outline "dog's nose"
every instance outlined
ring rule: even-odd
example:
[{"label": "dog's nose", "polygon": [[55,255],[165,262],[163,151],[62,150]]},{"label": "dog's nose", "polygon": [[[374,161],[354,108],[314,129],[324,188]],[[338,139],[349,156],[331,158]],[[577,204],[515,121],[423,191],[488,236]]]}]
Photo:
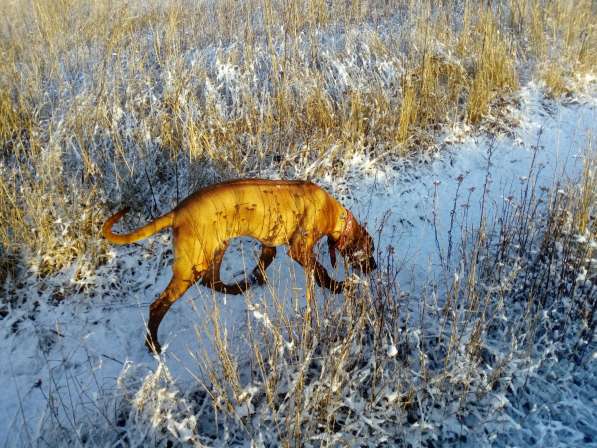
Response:
[{"label": "dog's nose", "polygon": [[368,259],[359,263],[358,267],[362,272],[366,274],[369,273],[377,268],[377,265],[374,259],[372,257]]},{"label": "dog's nose", "polygon": [[369,266],[370,270],[374,270],[377,269],[377,265],[375,260],[372,256],[369,260]]}]

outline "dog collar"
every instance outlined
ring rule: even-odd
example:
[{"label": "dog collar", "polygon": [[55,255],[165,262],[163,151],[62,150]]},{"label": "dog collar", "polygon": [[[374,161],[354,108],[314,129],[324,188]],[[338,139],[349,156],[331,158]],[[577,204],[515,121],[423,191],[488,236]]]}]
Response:
[{"label": "dog collar", "polygon": [[346,215],[344,227],[336,244],[336,246],[339,250],[343,250],[348,242],[349,236],[353,233],[355,222],[354,217],[350,211],[346,210]]}]

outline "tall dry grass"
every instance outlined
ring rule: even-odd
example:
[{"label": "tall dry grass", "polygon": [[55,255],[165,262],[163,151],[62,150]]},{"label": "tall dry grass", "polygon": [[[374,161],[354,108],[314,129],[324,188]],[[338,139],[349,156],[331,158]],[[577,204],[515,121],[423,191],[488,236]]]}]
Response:
[{"label": "tall dry grass", "polygon": [[[541,192],[534,181],[539,171],[530,169],[525,195],[507,201],[495,217],[482,219],[482,227],[469,234],[457,251],[458,262],[450,267],[444,283],[424,285],[418,295],[408,295],[395,280],[395,265],[390,254],[384,255],[384,265],[369,280],[350,281],[342,298],[322,306],[320,324],[309,338],[302,337],[302,320],[288,319],[288,310],[275,300],[250,303],[247,334],[248,349],[232,351],[226,333],[209,331],[217,356],[197,355],[203,375],[198,381],[216,410],[208,421],[240,437],[274,446],[347,446],[351,445],[396,446],[461,444],[468,446],[527,444],[540,437],[548,445],[562,440],[559,426],[545,430],[550,413],[539,427],[526,421],[535,413],[521,407],[524,402],[536,403],[544,388],[568,394],[567,371],[579,372],[575,381],[591,381],[591,359],[594,355],[597,301],[594,284],[597,274],[595,263],[597,164],[596,152],[589,150],[579,183],[563,185]],[[590,441],[594,430],[579,422],[588,417],[562,396],[554,397],[553,419],[562,419],[562,409],[574,408],[569,423],[576,440]],[[209,328],[219,326],[216,310]],[[468,233],[463,219],[461,233]],[[536,206],[546,201],[546,209]],[[468,212],[453,210],[456,215]]]},{"label": "tall dry grass", "polygon": [[[462,243],[454,245],[453,265],[443,267],[450,274],[434,280],[418,278],[420,288],[409,295],[396,280],[397,265],[392,253],[379,254],[380,268],[370,278],[349,278],[343,297],[331,297],[321,305],[319,325],[305,338],[302,316],[284,305],[286,297],[247,294],[248,317],[243,341],[233,341],[224,329],[219,313],[222,302],[218,296],[199,311],[197,349],[191,352],[201,372],[195,385],[177,384],[162,358],[153,372],[126,362],[118,380],[119,392],[105,391],[99,398],[85,397],[83,412],[72,412],[68,400],[61,400],[58,390],[49,397],[57,403],[55,411],[46,415],[41,425],[45,442],[70,441],[83,446],[109,445],[180,445],[189,444],[209,446],[259,444],[265,446],[485,446],[589,444],[595,437],[593,396],[579,392],[588,390],[594,377],[597,266],[595,260],[597,229],[597,154],[589,148],[579,181],[546,189],[536,183],[542,167],[531,167],[520,195],[506,197],[496,214],[487,209],[492,200],[485,196],[487,215],[480,218],[481,228],[472,229],[466,217],[473,200],[458,195],[453,207]],[[208,353],[201,331],[205,329],[215,353]],[[441,241],[449,240],[452,229],[447,230]],[[185,366],[194,374],[196,365]]]},{"label": "tall dry grass", "polygon": [[286,3],[275,0],[143,2],[15,0],[0,4],[0,154],[0,242],[2,258],[46,276],[78,260],[82,272],[102,260],[103,246],[97,240],[97,231],[107,209],[124,200],[153,215],[174,204],[195,187],[219,178],[254,175],[312,178],[343,175],[346,158],[365,152],[375,158],[399,157],[431,149],[445,125],[474,124],[490,130],[502,110],[514,99],[517,87],[531,75],[544,80],[553,96],[581,85],[573,81],[592,72],[595,65],[595,14],[590,1],[477,2],[344,1],[294,0]]}]

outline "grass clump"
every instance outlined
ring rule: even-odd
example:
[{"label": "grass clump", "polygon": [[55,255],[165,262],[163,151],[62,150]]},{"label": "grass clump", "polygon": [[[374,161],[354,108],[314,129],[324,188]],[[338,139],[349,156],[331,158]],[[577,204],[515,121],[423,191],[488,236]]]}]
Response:
[{"label": "grass clump", "polygon": [[[162,4],[35,0],[32,8],[22,9],[17,1],[0,4],[0,48],[5,62],[0,68],[0,139],[3,183],[0,201],[3,253],[37,253],[57,260],[55,270],[84,255],[97,234],[97,225],[77,234],[82,241],[61,241],[62,230],[56,220],[74,222],[84,213],[91,216],[95,211],[83,205],[136,196],[140,203],[151,203],[163,191],[177,191],[175,202],[197,186],[197,172],[210,172],[209,179],[258,175],[311,178],[344,175],[350,156],[366,153],[379,161],[433,149],[444,127],[471,124],[489,130],[504,127],[490,125],[512,101],[521,79],[536,75],[544,79],[549,92],[556,96],[581,87],[569,79],[591,77],[595,64],[595,16],[590,2],[501,2],[481,6],[468,2],[351,2],[304,0],[287,3],[275,1],[196,3],[183,0]],[[52,243],[42,244],[21,228],[32,225]],[[38,198],[54,206],[51,217],[44,208],[34,206]]]},{"label": "grass clump", "polygon": [[506,41],[501,33],[495,17],[491,12],[486,11],[481,13],[475,35],[468,44],[473,46],[475,53],[479,56],[475,57],[476,65],[472,79],[467,110],[467,119],[473,123],[478,123],[489,111],[489,106],[497,95],[504,95],[516,90],[518,86],[517,75],[515,69],[515,59],[512,53],[512,45]]}]

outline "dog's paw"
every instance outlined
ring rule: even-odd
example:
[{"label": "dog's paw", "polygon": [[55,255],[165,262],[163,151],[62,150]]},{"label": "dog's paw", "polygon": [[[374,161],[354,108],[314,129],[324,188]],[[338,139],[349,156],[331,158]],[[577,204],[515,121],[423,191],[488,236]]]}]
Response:
[{"label": "dog's paw", "polygon": [[145,344],[147,348],[151,354],[159,355],[161,352],[161,346],[157,341],[153,341],[148,335],[145,340]]},{"label": "dog's paw", "polygon": [[252,285],[256,285],[261,286],[267,283],[267,279],[264,273],[262,272],[253,272],[249,279],[250,284]]}]

